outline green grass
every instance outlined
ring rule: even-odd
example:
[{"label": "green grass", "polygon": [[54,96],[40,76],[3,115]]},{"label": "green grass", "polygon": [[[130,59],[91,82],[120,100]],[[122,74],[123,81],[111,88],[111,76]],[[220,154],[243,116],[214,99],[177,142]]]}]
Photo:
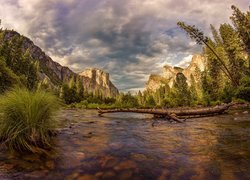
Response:
[{"label": "green grass", "polygon": [[28,151],[34,153],[39,152],[44,150],[42,149],[51,147],[51,133],[54,129],[56,125],[56,121],[54,118],[54,114],[59,108],[59,100],[53,95],[49,93],[40,91],[32,92],[25,89],[16,88],[8,92],[0,98],[0,136],[1,140],[9,149],[19,151]]}]

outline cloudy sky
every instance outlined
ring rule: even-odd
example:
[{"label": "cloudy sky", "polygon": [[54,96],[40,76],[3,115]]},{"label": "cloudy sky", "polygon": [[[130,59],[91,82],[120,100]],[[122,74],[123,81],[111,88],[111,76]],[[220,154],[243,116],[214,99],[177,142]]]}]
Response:
[{"label": "cloudy sky", "polygon": [[5,28],[13,29],[30,38],[48,54],[54,60],[65,66],[70,67],[74,72],[79,72],[89,67],[95,67],[100,68],[110,73],[111,79],[116,86],[122,91],[135,90],[143,88],[150,73],[161,73],[161,67],[166,64],[175,65],[185,65],[190,59],[192,54],[201,52],[201,48],[189,39],[184,32],[176,26],[176,22],[180,20],[191,24],[195,24],[209,35],[209,25],[213,23],[217,28],[220,23],[229,22],[229,17],[231,13],[230,5],[234,4],[244,11],[248,10],[249,0],[0,0],[0,19],[2,19],[2,26]]}]

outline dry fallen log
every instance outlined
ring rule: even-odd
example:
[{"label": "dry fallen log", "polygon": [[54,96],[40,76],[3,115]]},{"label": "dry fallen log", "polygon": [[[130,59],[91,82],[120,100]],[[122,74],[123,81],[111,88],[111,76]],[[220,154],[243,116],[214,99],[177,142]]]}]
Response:
[{"label": "dry fallen log", "polygon": [[221,114],[225,112],[229,107],[233,105],[234,104],[228,104],[219,106],[203,108],[189,109],[143,109],[129,108],[125,109],[125,108],[120,109],[116,109],[102,110],[100,108],[98,112],[100,116],[101,115],[107,113],[127,112],[137,113],[152,114],[156,117],[166,117],[173,120],[177,122],[181,122],[183,121],[178,118],[184,118],[188,117],[190,118],[200,116],[208,116],[216,114]]}]

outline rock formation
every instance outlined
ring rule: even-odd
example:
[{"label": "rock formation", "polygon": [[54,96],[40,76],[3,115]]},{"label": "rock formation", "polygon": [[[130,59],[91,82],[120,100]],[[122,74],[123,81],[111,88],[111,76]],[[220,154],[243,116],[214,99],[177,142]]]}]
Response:
[{"label": "rock formation", "polygon": [[91,92],[101,91],[103,93],[107,96],[112,97],[113,97],[119,93],[117,89],[110,80],[109,78],[109,74],[100,69],[94,68],[89,68],[80,73],[79,74],[83,79],[85,89],[90,89]]},{"label": "rock formation", "polygon": [[21,35],[15,31],[4,30],[4,37],[2,37],[2,42],[0,39],[0,45],[5,41],[11,41],[11,39],[17,37],[22,39],[22,43],[21,47],[23,54],[28,50],[32,58],[39,62],[40,69],[39,76],[38,76],[40,80],[44,80],[46,78],[49,82],[55,86],[59,86],[64,83],[68,83],[72,77],[80,77],[82,80],[85,91],[86,90],[89,92],[93,92],[97,90],[101,92],[105,96],[109,97],[113,97],[118,94],[118,90],[112,83],[109,79],[109,74],[97,69],[91,69],[83,72],[79,75],[75,73],[67,67],[62,66],[58,63],[54,61],[47,55],[37,46],[28,38]]},{"label": "rock formation", "polygon": [[198,55],[193,55],[191,62],[188,67],[184,69],[179,67],[174,67],[167,65],[166,64],[163,68],[163,72],[159,75],[156,74],[150,75],[148,82],[146,84],[146,90],[155,91],[166,84],[168,84],[171,88],[173,85],[174,81],[176,77],[176,74],[180,72],[184,74],[184,75],[187,79],[187,82],[190,86],[191,76],[192,74],[196,82],[199,81],[200,77],[200,72],[204,71],[206,63],[206,59],[204,56],[200,55],[196,54]]}]

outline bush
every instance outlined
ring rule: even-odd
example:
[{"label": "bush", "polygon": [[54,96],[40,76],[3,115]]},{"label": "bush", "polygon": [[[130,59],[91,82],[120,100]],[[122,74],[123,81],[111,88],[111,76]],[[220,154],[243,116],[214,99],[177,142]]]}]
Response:
[{"label": "bush", "polygon": [[0,137],[3,142],[12,150],[23,151],[28,151],[33,153],[43,151],[43,148],[47,148],[51,147],[50,140],[50,136],[53,129],[55,128],[56,122],[53,116],[55,112],[59,107],[59,102],[57,98],[52,94],[40,91],[33,92],[23,89],[16,88],[11,91],[0,97],[0,111],[2,114],[0,130]]},{"label": "bush", "polygon": [[247,101],[250,102],[250,87],[241,87],[237,89],[236,93],[236,97]]}]

